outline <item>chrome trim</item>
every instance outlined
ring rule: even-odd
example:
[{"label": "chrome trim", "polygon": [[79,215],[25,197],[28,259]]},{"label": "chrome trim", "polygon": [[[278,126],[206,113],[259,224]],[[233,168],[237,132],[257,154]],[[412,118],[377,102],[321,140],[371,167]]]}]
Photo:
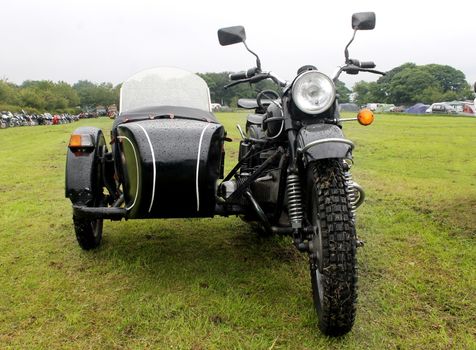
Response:
[{"label": "chrome trim", "polygon": [[352,118],[344,118],[338,119],[339,122],[343,122],[354,121],[358,121],[358,118],[356,117]]},{"label": "chrome trim", "polygon": [[153,180],[152,193],[151,200],[148,212],[150,213],[153,205],[155,195],[156,181],[156,163],[154,150],[149,136],[146,130],[139,124],[135,124],[143,130],[149,143],[150,148],[152,157],[153,173]]},{"label": "chrome trim", "polygon": [[274,139],[280,136],[284,128],[284,120],[283,120],[279,131],[276,135],[271,137],[269,136],[267,136],[267,139]]},{"label": "chrome trim", "polygon": [[342,143],[346,144],[350,146],[352,151],[355,147],[353,143],[353,142],[347,139],[337,138],[325,138],[327,139],[322,139],[313,141],[309,143],[303,148],[299,148],[297,152],[304,153],[308,150],[308,149],[317,145],[322,144],[334,142]]},{"label": "chrome trim", "polygon": [[196,190],[197,208],[197,212],[199,212],[199,173],[200,159],[201,149],[203,138],[205,131],[209,126],[210,124],[208,123],[204,128],[201,133],[199,144],[197,157],[196,176]]},{"label": "chrome trim", "polygon": [[134,154],[136,165],[136,175],[137,181],[136,190],[136,194],[133,202],[131,206],[125,208],[128,210],[128,211],[133,208],[136,202],[138,194],[139,188],[140,179],[139,176],[139,167],[136,150],[133,143],[132,143],[130,139],[125,136],[118,136],[117,138],[121,139],[125,139],[131,144]]},{"label": "chrome trim", "polygon": [[357,183],[355,182],[354,181],[352,185],[354,189],[356,189],[359,194],[359,197],[352,203],[357,209],[364,201],[365,197],[365,193],[364,189]]},{"label": "chrome trim", "polygon": [[236,128],[237,128],[242,138],[243,139],[247,138],[246,137],[240,125],[238,124],[236,124]]},{"label": "chrome trim", "polygon": [[[293,85],[292,98],[295,105],[299,110],[305,113],[310,114],[319,114],[329,109],[335,101],[337,92],[336,91],[336,87],[334,82],[325,74],[319,71],[315,70],[308,70],[303,72],[294,79]],[[332,90],[330,96],[332,96],[327,103],[321,106],[316,106],[317,109],[310,110],[302,107],[299,101],[296,97],[296,95],[299,92],[297,86],[300,81],[307,75],[315,75],[323,77],[324,81],[326,78],[331,85]]]}]

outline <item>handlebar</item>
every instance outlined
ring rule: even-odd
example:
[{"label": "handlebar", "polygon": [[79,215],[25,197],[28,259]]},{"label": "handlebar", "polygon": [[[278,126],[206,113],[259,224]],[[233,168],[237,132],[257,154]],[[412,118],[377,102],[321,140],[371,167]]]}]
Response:
[{"label": "handlebar", "polygon": [[271,79],[277,84],[282,87],[286,86],[286,82],[282,80],[270,72],[260,72],[257,68],[253,68],[245,72],[240,72],[229,75],[230,79],[235,81],[229,84],[224,87],[226,89],[239,84],[244,83],[256,83],[263,80],[267,79]]},{"label": "handlebar", "polygon": [[348,59],[348,60],[346,63],[346,64],[356,66],[362,68],[370,69],[375,68],[376,64],[372,61],[366,61],[360,62],[359,60],[355,59]]},{"label": "handlebar", "polygon": [[376,67],[376,64],[374,62],[370,61],[363,61],[365,62],[361,62],[360,65],[361,68],[365,68],[372,69]]},{"label": "handlebar", "polygon": [[254,76],[259,71],[257,67],[253,67],[255,68],[248,69],[247,71],[243,71],[235,73],[233,73],[229,75],[229,79],[235,81],[250,78]]},{"label": "handlebar", "polygon": [[334,82],[336,82],[342,72],[346,72],[348,74],[355,75],[361,72],[365,72],[377,74],[385,76],[387,73],[380,71],[372,69],[375,68],[375,63],[371,61],[364,62],[360,62],[354,59],[350,59],[345,66],[339,68],[333,79]]}]

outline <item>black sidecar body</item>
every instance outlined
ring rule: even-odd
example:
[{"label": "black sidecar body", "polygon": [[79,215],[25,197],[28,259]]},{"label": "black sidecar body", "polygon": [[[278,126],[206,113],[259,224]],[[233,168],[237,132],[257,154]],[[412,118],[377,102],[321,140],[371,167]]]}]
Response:
[{"label": "black sidecar body", "polygon": [[[112,133],[114,141],[114,160],[123,188],[126,209],[130,218],[208,217],[214,215],[216,182],[220,174],[221,167],[224,130],[211,113],[189,108],[164,106],[147,110],[124,114],[115,123]],[[160,116],[155,118],[149,119],[149,115]]]},{"label": "black sidecar body", "polygon": [[173,68],[157,68],[136,74],[124,83],[121,89],[120,114],[114,121],[111,132],[111,150],[108,149],[102,130],[92,127],[80,127],[71,136],[67,154],[65,194],[73,203],[73,218],[77,235],[82,235],[84,230],[92,232],[91,237],[98,234],[96,226],[100,225],[102,231],[102,219],[110,219],[211,217],[215,213],[217,180],[223,172],[225,130],[212,113],[208,87],[204,80],[192,73]]}]

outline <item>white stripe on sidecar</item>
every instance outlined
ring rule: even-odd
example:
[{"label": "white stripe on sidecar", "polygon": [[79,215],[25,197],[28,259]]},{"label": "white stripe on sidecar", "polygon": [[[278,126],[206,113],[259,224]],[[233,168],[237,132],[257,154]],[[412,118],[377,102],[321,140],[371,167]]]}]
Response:
[{"label": "white stripe on sidecar", "polygon": [[197,157],[196,176],[196,189],[197,209],[197,213],[199,210],[199,203],[200,205],[199,198],[199,173],[200,159],[201,149],[203,138],[205,131],[208,127],[210,124],[211,123],[207,123],[207,124],[202,131],[201,134],[199,142],[198,153]]},{"label": "white stripe on sidecar", "polygon": [[153,147],[151,141],[147,132],[140,124],[135,124],[143,130],[149,143],[150,148],[152,157],[153,171],[153,180],[152,193],[151,200],[148,212],[150,213],[153,205],[155,195],[156,179],[156,166],[155,155]]},{"label": "white stripe on sidecar", "polygon": [[125,139],[131,144],[134,154],[136,165],[136,175],[137,181],[136,192],[134,200],[131,206],[127,207],[126,206],[126,210],[129,210],[133,208],[136,202],[138,194],[139,188],[139,180],[140,182],[139,173],[139,168],[137,155],[136,150],[133,143],[132,143],[130,139],[125,136],[118,136],[119,139]]}]

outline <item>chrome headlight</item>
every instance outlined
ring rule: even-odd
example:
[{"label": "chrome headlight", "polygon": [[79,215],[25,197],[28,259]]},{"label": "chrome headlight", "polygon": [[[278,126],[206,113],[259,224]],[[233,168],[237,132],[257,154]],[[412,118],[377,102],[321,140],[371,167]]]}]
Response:
[{"label": "chrome headlight", "polygon": [[336,95],[336,91],[335,86],[331,79],[324,74],[317,71],[306,71],[297,77],[293,85],[293,92],[292,94],[293,100],[297,107],[303,112],[307,114],[318,114],[324,112],[331,106],[335,99]]}]

